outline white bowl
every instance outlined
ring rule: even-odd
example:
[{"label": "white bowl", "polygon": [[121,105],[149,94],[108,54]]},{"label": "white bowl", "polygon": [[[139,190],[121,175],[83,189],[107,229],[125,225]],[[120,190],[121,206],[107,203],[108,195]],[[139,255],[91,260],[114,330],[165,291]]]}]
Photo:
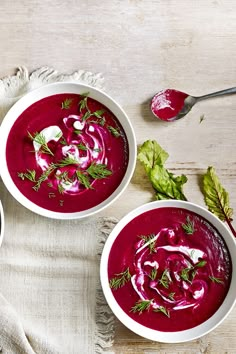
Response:
[{"label": "white bowl", "polygon": [[0,246],[1,246],[3,239],[5,227],[5,222],[3,209],[1,201],[0,202]]},{"label": "white bowl", "polygon": [[[192,203],[175,200],[171,201],[157,201],[146,204],[132,211],[119,221],[109,236],[106,242],[101,256],[100,273],[101,284],[106,299],[111,309],[118,319],[128,328],[137,334],[148,339],[155,341],[167,343],[179,343],[193,340],[202,336],[213,330],[215,328],[223,321],[232,309],[235,303],[236,297],[235,289],[236,287],[236,243],[234,238],[231,233],[221,221],[211,213],[204,208]],[[160,331],[151,329],[137,322],[127,315],[119,305],[114,297],[109,285],[108,272],[108,261],[111,248],[114,242],[124,227],[136,217],[148,211],[159,208],[164,208],[166,207],[173,207],[185,209],[195,213],[204,218],[216,228],[224,240],[228,248],[231,257],[232,265],[232,276],[229,290],[223,302],[216,312],[209,319],[197,326],[183,331],[169,332]],[[127,236],[127,243],[128,241],[128,234]]]},{"label": "white bowl", "polygon": [[[8,190],[17,201],[30,210],[40,215],[57,219],[78,219],[92,215],[102,210],[107,207],[119,197],[125,189],[130,181],[135,167],[136,159],[136,141],[133,129],[129,120],[129,119],[124,111],[110,96],[99,90],[84,84],[68,83],[53,83],[32,91],[19,100],[8,112],[5,117],[0,128],[0,159],[1,163],[0,172],[3,181]],[[23,195],[13,182],[8,169],[6,158],[6,146],[9,133],[14,123],[20,115],[23,112],[34,103],[48,96],[64,93],[82,94],[89,91],[89,96],[106,106],[115,116],[119,121],[125,131],[128,143],[129,151],[129,159],[127,169],[122,181],[115,191],[105,200],[99,204],[86,210],[70,213],[57,212],[42,208],[31,201]]]}]

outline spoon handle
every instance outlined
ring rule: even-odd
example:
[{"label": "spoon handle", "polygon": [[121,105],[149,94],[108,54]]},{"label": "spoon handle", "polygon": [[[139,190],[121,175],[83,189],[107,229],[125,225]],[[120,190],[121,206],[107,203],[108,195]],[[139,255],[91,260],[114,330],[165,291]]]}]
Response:
[{"label": "spoon handle", "polygon": [[226,89],[212,93],[205,95],[197,97],[195,98],[200,101],[201,100],[203,100],[209,98],[223,95],[227,95],[236,93],[236,87],[231,88],[227,89]]}]

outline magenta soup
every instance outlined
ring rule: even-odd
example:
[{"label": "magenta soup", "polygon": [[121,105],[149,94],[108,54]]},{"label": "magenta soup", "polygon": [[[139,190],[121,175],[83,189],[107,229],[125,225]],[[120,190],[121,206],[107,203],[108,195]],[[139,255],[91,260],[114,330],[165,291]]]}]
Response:
[{"label": "magenta soup", "polygon": [[119,186],[126,172],[129,157],[128,142],[124,131],[119,121],[108,108],[90,97],[88,93],[79,95],[66,93],[49,96],[33,104],[22,113],[15,122],[10,131],[6,148],[6,157],[8,169],[13,181],[22,194],[32,202],[43,208],[53,211],[67,213],[83,211],[98,205],[109,197]]},{"label": "magenta soup", "polygon": [[160,331],[169,332],[186,330],[195,327],[210,318],[217,310],[225,299],[230,285],[232,268],[230,254],[224,241],[216,229],[205,219],[197,214],[181,208],[166,207],[148,211],[136,217],[125,226],[115,240],[110,252],[108,262],[108,274],[110,287],[117,302],[124,312],[137,322],[149,328]]}]

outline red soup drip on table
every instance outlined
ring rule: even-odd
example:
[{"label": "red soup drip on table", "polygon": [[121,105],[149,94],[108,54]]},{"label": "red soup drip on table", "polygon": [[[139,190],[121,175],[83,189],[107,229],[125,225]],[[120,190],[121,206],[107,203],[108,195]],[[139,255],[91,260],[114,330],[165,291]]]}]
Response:
[{"label": "red soup drip on table", "polygon": [[13,181],[22,194],[38,206],[57,212],[76,212],[86,210],[95,206],[107,199],[117,188],[121,182],[126,172],[128,161],[128,142],[124,131],[118,120],[109,109],[86,94],[82,95],[64,93],[50,96],[33,104],[20,115],[10,131],[7,143],[6,155],[9,172]]},{"label": "red soup drip on table", "polygon": [[202,323],[211,317],[224,301],[230,285],[232,268],[230,255],[226,245],[219,233],[209,222],[200,216],[184,209],[167,207],[145,212],[128,223],[122,230],[114,242],[108,259],[108,274],[110,287],[115,298],[120,307],[135,321],[151,329],[162,331],[180,331],[192,328]]}]

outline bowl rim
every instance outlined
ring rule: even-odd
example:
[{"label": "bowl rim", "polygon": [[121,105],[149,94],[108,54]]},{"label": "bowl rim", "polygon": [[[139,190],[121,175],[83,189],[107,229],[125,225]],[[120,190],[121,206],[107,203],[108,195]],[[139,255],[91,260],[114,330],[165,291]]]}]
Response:
[{"label": "bowl rim", "polygon": [[1,200],[0,201],[0,218],[1,222],[0,227],[0,247],[1,245],[3,240],[5,228],[5,219],[3,207]]},{"label": "bowl rim", "polygon": [[[1,160],[0,174],[4,184],[8,190],[17,201],[31,211],[42,216],[55,219],[80,219],[97,214],[117,200],[127,187],[133,175],[136,163],[137,147],[135,133],[129,118],[121,106],[110,96],[99,89],[83,83],[65,82],[58,82],[45,85],[31,91],[19,99],[10,109],[5,116],[0,127],[0,138],[1,142],[0,151],[0,162]],[[99,204],[83,211],[68,213],[51,211],[51,210],[43,208],[32,202],[24,196],[14,184],[8,171],[6,156],[6,146],[8,135],[12,126],[23,111],[34,103],[46,97],[62,93],[68,93],[80,94],[89,91],[89,97],[96,99],[107,107],[115,116],[119,121],[125,131],[129,148],[129,156],[127,168],[123,178],[120,184],[110,196]]]},{"label": "bowl rim", "polygon": [[[111,232],[106,241],[102,253],[100,263],[100,281],[104,295],[109,306],[116,317],[129,329],[140,336],[154,341],[166,343],[181,343],[193,340],[203,336],[210,332],[220,325],[229,314],[233,308],[236,302],[236,295],[235,291],[236,283],[236,278],[235,274],[236,270],[236,242],[231,232],[224,224],[224,223],[213,214],[205,208],[197,204],[185,201],[175,200],[160,200],[141,205],[127,214],[119,221]],[[231,257],[232,265],[232,276],[230,286],[227,294],[223,302],[216,312],[207,320],[201,324],[192,328],[186,330],[173,332],[165,332],[154,330],[140,324],[127,315],[118,304],[115,299],[110,288],[107,270],[108,266],[108,259],[110,250],[115,240],[123,228],[133,219],[137,216],[147,211],[159,208],[164,208],[167,207],[171,207],[182,208],[193,212],[205,218],[219,231],[227,246]]]}]

